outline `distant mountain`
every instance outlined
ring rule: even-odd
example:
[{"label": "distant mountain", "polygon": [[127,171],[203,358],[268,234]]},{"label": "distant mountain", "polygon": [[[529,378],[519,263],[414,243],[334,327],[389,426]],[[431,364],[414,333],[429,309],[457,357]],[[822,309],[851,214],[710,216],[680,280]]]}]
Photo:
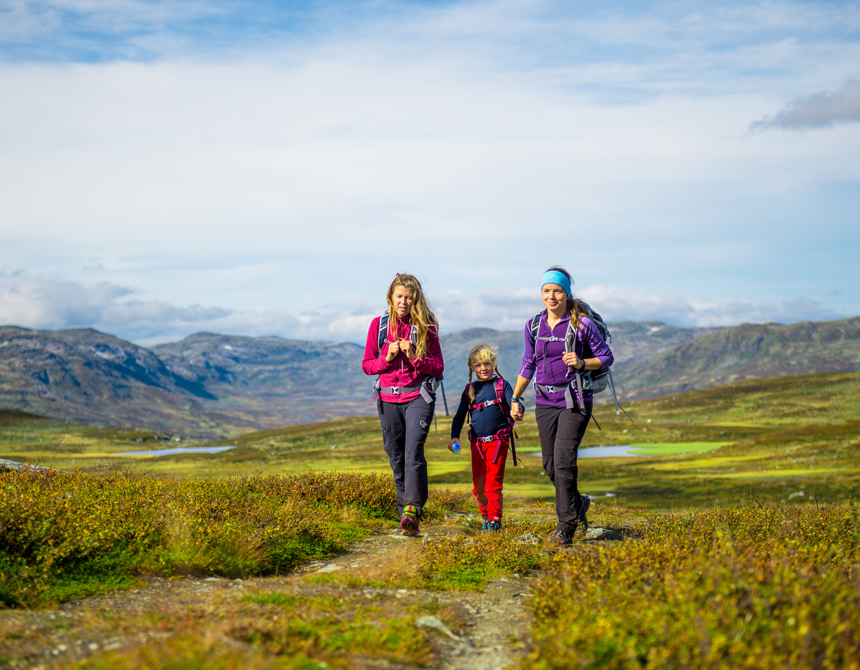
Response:
[{"label": "distant mountain", "polygon": [[218,400],[202,384],[172,372],[159,357],[149,350],[92,329],[81,329],[50,331],[0,326],[0,406],[83,423],[119,426],[140,426],[161,429],[181,428],[199,423],[207,405]]},{"label": "distant mountain", "polygon": [[[39,330],[0,326],[0,406],[82,423],[167,431],[189,437],[211,438],[375,411],[367,402],[371,379],[361,372],[362,347],[352,343],[306,342],[273,337],[250,337],[197,333],[181,341],[147,349],[91,329]],[[856,318],[820,323],[745,325],[724,329],[678,328],[659,322],[610,324],[616,376],[623,399],[652,397],[749,378],[824,371],[851,371],[860,369],[860,319]],[[470,348],[481,341],[498,347],[502,373],[512,381],[517,375],[523,346],[523,331],[497,331],[478,328],[442,335],[447,395],[452,411],[467,378],[466,358]]]},{"label": "distant mountain", "polygon": [[[446,387],[457,393],[461,392],[467,381],[468,369],[466,364],[468,353],[473,346],[483,343],[498,347],[499,366],[503,376],[513,382],[516,378],[521,362],[524,345],[524,331],[501,331],[479,328],[474,328],[442,336],[443,353],[446,365]],[[611,337],[611,346],[615,360],[613,370],[621,372],[628,366],[674,346],[720,330],[720,328],[679,328],[658,321],[638,322],[623,321],[608,324]]]},{"label": "distant mountain", "polygon": [[820,372],[844,372],[860,370],[860,316],[827,322],[805,322],[788,325],[771,323],[762,325],[744,324],[702,336],[626,366],[617,377],[625,398],[652,398],[679,392],[710,387],[751,378],[769,377]]},{"label": "distant mountain", "polygon": [[162,360],[171,372],[202,386],[220,397],[242,395],[341,396],[365,393],[369,387],[369,379],[361,370],[360,362],[363,355],[363,347],[348,342],[316,342],[289,340],[274,336],[264,337],[235,336],[201,332],[192,335],[178,342],[153,346],[149,349]]}]

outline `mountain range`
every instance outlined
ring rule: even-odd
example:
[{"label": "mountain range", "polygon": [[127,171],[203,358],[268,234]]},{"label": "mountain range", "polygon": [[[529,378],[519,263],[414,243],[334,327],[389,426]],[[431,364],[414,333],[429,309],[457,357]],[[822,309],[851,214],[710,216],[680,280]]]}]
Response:
[{"label": "mountain range", "polygon": [[[271,337],[250,337],[199,332],[180,341],[145,348],[92,329],[36,330],[4,325],[0,329],[0,406],[87,424],[144,428],[195,438],[225,437],[243,432],[375,411],[366,403],[371,380],[361,372],[362,346],[347,342],[310,342]],[[834,321],[734,326],[729,328],[679,328],[660,322],[621,322],[609,324],[616,363],[613,368],[623,401],[657,396],[754,377],[860,369],[860,317]],[[442,335],[448,401],[453,411],[467,378],[466,358],[470,348],[481,341],[498,347],[500,368],[506,378],[515,379],[522,351],[523,333],[475,328]]]}]

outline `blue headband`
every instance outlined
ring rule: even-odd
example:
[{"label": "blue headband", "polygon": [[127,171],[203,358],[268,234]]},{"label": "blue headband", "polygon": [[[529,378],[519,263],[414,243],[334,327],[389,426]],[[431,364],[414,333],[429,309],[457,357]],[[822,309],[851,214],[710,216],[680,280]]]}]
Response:
[{"label": "blue headband", "polygon": [[560,285],[565,292],[567,296],[571,297],[571,280],[564,274],[558,271],[552,270],[548,270],[543,276],[541,288],[548,283]]}]

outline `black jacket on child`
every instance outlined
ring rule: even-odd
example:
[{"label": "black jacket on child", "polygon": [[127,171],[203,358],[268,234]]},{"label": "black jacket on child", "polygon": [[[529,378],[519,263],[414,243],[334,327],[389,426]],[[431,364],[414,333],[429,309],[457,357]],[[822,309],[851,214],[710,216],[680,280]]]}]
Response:
[{"label": "black jacket on child", "polygon": [[[473,387],[475,394],[475,400],[470,400],[467,390],[462,394],[460,404],[452,424],[451,437],[459,439],[470,405],[496,400],[496,385],[499,378],[495,377],[488,381],[473,381]],[[478,437],[485,437],[493,435],[510,425],[510,416],[503,416],[500,404],[496,404],[472,412],[472,428]],[[505,380],[504,385],[504,395],[508,408],[512,405],[513,387]]]}]

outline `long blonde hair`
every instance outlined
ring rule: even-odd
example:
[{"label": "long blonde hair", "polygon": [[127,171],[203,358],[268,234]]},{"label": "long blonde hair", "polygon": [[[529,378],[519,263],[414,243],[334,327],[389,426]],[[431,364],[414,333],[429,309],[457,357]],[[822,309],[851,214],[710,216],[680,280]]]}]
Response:
[{"label": "long blonde hair", "polygon": [[497,353],[497,349],[486,344],[478,344],[471,349],[468,356],[467,362],[469,369],[469,389],[470,401],[474,401],[476,395],[472,384],[473,378],[474,366],[480,363],[492,363],[496,376],[502,378],[498,368]]},{"label": "long blonde hair", "polygon": [[413,295],[413,301],[410,313],[411,322],[416,326],[417,334],[416,354],[420,357],[427,353],[427,336],[430,328],[433,327],[438,337],[438,322],[427,302],[418,279],[408,274],[397,274],[388,289],[387,296],[389,321],[388,326],[388,338],[397,337],[397,327],[398,320],[393,300],[393,294],[396,287],[401,286],[412,291]]},{"label": "long blonde hair", "polygon": [[[570,315],[571,319],[571,325],[578,330],[581,324],[580,317],[585,316],[588,314],[582,302],[571,294],[567,297],[566,308]],[[552,266],[545,271],[555,271],[563,273],[569,280],[572,288],[574,281],[569,272],[560,266]]]}]

